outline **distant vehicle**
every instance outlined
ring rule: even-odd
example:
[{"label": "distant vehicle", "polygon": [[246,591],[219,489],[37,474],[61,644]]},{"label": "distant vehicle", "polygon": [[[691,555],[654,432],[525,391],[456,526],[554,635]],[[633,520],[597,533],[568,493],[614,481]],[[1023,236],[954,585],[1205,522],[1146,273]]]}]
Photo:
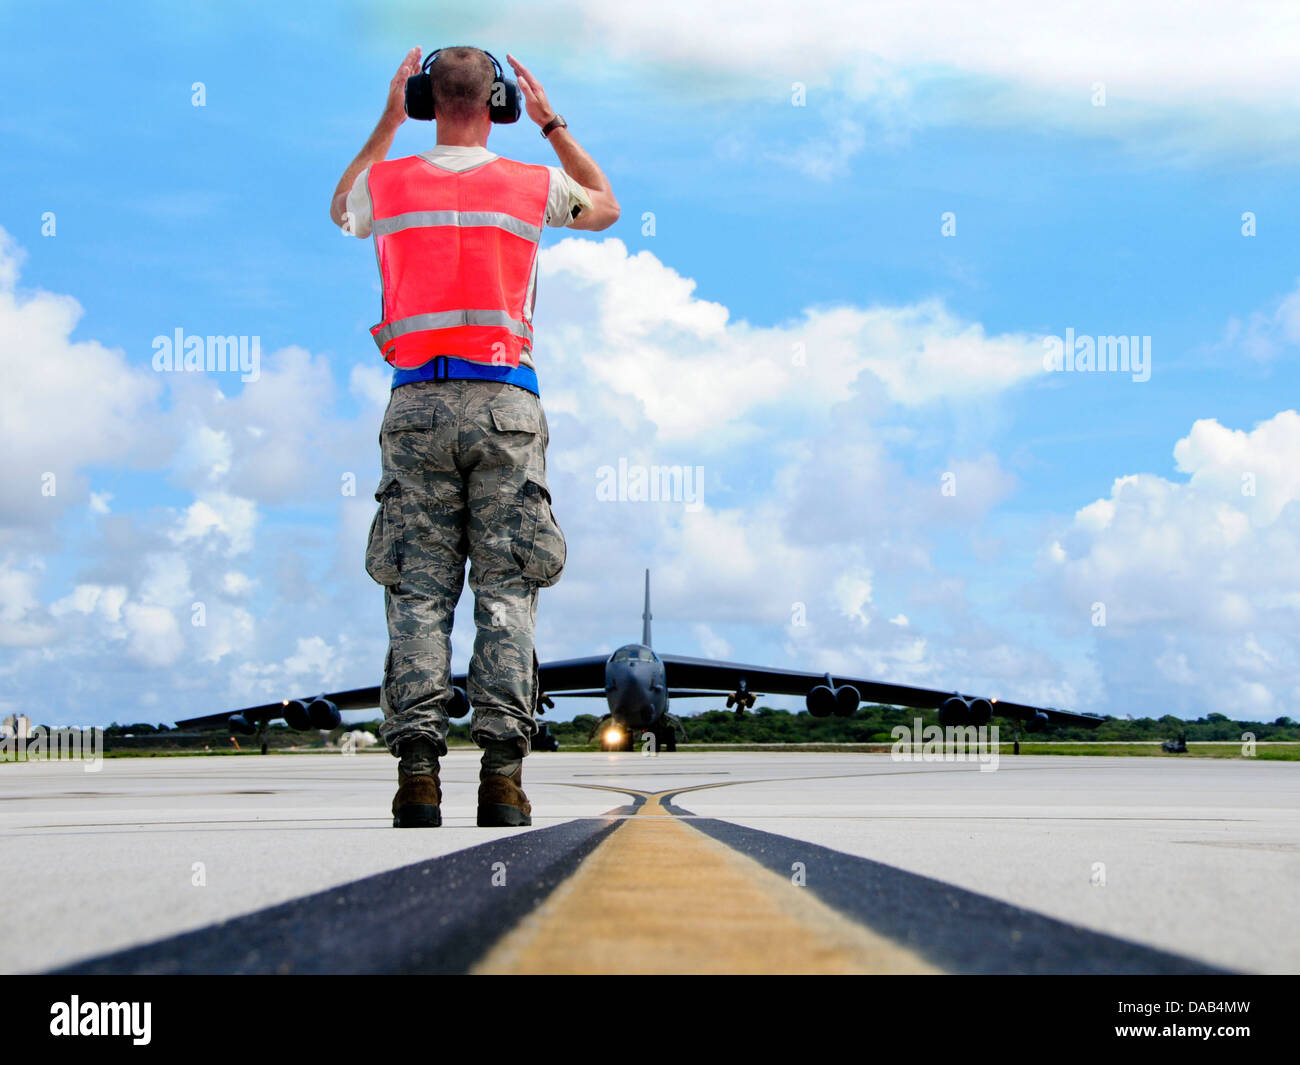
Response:
[{"label": "distant vehicle", "polygon": [[[648,735],[658,750],[675,751],[679,720],[668,711],[669,698],[717,697],[726,693],[726,706],[739,714],[752,708],[759,694],[803,696],[810,715],[851,717],[862,701],[938,711],[940,726],[983,726],[996,714],[1036,732],[1052,724],[1093,728],[1103,723],[1101,717],[985,697],[842,676],[780,669],[657,653],[651,647],[650,574],[646,571],[642,642],[624,645],[610,654],[538,664],[534,687],[535,713],[554,706],[550,695],[604,699],[609,709],[593,733],[605,749],[630,751]],[[334,729],[341,723],[341,711],[373,708],[379,705],[378,686],[251,707],[232,714],[219,713],[177,722],[178,727],[217,727],[226,724],[234,733],[263,735],[269,722],[282,718],[293,730]],[[458,720],[471,714],[465,674],[452,676],[453,693],[447,716]]]},{"label": "distant vehicle", "polygon": [[539,722],[537,732],[532,741],[532,750],[537,751],[544,751],[555,752],[559,750],[559,743],[557,738],[551,733],[547,722]]},{"label": "distant vehicle", "polygon": [[1186,753],[1188,749],[1185,737],[1185,733],[1181,733],[1174,739],[1166,740],[1162,745],[1162,750],[1169,753]]}]

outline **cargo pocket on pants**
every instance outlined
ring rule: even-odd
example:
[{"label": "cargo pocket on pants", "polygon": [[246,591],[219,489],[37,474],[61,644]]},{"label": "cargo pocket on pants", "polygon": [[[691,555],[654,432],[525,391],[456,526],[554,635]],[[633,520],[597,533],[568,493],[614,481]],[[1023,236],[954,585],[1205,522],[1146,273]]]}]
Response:
[{"label": "cargo pocket on pants", "polygon": [[377,583],[383,586],[396,586],[400,579],[398,543],[401,533],[400,489],[396,477],[390,477],[383,480],[375,494],[379,505],[371,525],[366,549],[365,566],[368,575]]},{"label": "cargo pocket on pants", "polygon": [[567,552],[566,542],[551,507],[551,497],[548,489],[540,477],[530,475],[523,486],[522,513],[519,538],[514,549],[515,556],[526,579],[537,587],[549,587],[558,582],[563,571]]}]

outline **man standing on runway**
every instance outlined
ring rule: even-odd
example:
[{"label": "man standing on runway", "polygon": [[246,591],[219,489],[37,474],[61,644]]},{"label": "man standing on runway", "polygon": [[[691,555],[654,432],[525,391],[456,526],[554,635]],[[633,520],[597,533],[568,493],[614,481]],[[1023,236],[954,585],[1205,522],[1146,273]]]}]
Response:
[{"label": "man standing on runway", "polygon": [[[381,693],[384,741],[399,761],[399,786],[392,806],[396,828],[441,825],[439,759],[447,751],[451,629],[468,562],[477,633],[467,681],[473,712],[471,735],[483,750],[477,812],[479,826],[531,825],[530,806],[522,787],[522,764],[534,736],[536,591],[558,581],[565,562],[565,541],[552,512],[544,462],[549,435],[532,354],[532,319],[538,246],[544,225],[603,231],[621,212],[606,177],[553,110],[539,82],[511,55],[517,89],[489,54],[473,47],[441,49],[420,64],[420,49],[411,49],[390,84],[387,106],[377,128],[337,184],[330,218],[353,236],[374,238],[383,291],[383,319],[371,332],[394,373],[393,390],[381,431],[382,472],[366,557],[369,576],[384,587],[390,641]],[[520,90],[528,115],[554,149],[562,167],[530,165],[499,157],[485,147],[491,124],[518,118]],[[436,146],[417,155],[385,161],[397,129],[408,116],[436,120]]]}]

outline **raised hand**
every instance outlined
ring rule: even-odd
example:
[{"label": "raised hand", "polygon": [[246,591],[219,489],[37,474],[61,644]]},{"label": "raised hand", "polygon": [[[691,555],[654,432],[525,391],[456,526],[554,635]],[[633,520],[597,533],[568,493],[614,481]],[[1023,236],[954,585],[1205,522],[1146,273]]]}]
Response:
[{"label": "raised hand", "polygon": [[421,49],[415,46],[405,56],[390,83],[385,110],[386,117],[399,123],[405,120],[405,91],[407,79],[419,73],[421,68]]},{"label": "raised hand", "polygon": [[513,69],[525,101],[527,115],[540,127],[544,126],[555,117],[555,111],[551,108],[544,89],[532,74],[512,55],[507,54],[507,60]]}]

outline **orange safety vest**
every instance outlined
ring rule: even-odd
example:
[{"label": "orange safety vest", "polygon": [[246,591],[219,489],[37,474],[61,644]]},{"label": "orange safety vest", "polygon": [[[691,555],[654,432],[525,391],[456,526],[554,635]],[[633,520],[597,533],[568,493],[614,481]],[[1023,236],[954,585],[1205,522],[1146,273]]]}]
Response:
[{"label": "orange safety vest", "polygon": [[370,330],[386,361],[400,369],[415,369],[440,354],[505,367],[518,367],[521,353],[532,348],[533,274],[547,206],[550,176],[546,167],[500,158],[460,172],[444,170],[417,155],[373,164],[367,177],[373,212],[373,233],[383,292],[382,321]]}]

